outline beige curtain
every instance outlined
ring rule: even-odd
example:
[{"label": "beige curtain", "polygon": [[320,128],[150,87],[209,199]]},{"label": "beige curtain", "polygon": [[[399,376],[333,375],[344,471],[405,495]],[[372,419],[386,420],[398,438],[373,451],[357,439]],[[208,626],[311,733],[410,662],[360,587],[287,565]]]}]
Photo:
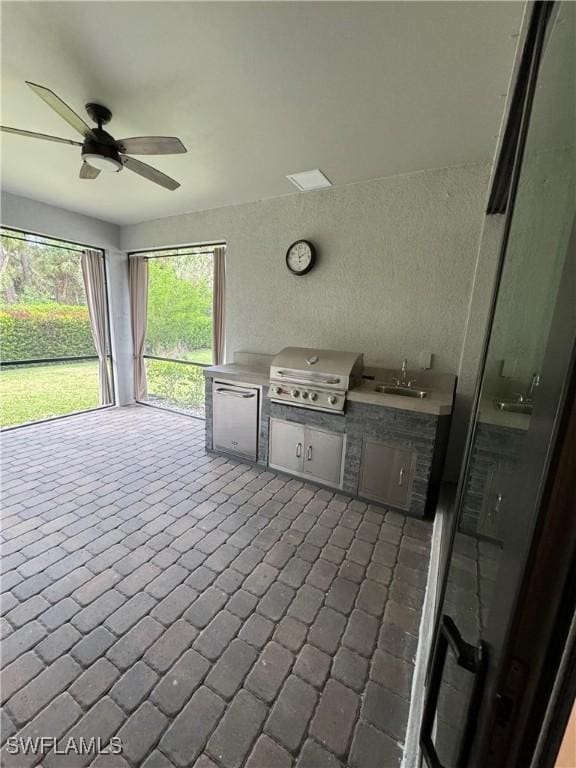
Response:
[{"label": "beige curtain", "polygon": [[107,363],[108,327],[108,319],[106,299],[105,269],[103,256],[97,251],[87,250],[82,253],[81,264],[84,284],[93,339],[99,360],[99,370],[100,400],[102,405],[110,404],[113,400],[111,378]]},{"label": "beige curtain", "polygon": [[146,373],[143,355],[146,335],[147,319],[148,275],[148,267],[147,260],[143,257],[130,257],[129,262],[129,283],[131,307],[131,315],[133,350],[133,361],[134,395],[136,400],[141,401],[146,399],[147,391]]},{"label": "beige curtain", "polygon": [[214,249],[213,262],[213,360],[214,364],[218,365],[224,362],[225,340],[225,247],[218,246]]}]

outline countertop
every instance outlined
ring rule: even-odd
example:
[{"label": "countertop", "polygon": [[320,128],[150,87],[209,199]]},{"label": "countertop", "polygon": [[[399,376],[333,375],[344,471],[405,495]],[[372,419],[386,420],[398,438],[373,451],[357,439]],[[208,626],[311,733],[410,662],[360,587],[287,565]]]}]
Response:
[{"label": "countertop", "polygon": [[478,415],[478,422],[489,425],[520,430],[527,431],[530,425],[530,415],[506,411],[502,411],[496,408],[491,400],[486,399],[481,401]]},{"label": "countertop", "polygon": [[[452,411],[452,390],[431,389],[429,394],[425,399],[409,398],[399,395],[386,394],[374,391],[379,381],[370,381],[348,391],[347,401],[361,403],[419,413],[435,415],[449,415]],[[204,369],[204,376],[211,378],[221,378],[256,386],[267,386],[269,382],[269,368],[261,368],[231,363],[217,366],[211,366]]]},{"label": "countertop", "polygon": [[347,396],[348,401],[375,405],[383,407],[394,408],[406,411],[436,415],[449,415],[452,411],[452,391],[434,390],[429,390],[429,394],[424,399],[406,397],[401,395],[387,394],[375,391],[376,387],[382,382],[370,381],[350,390]]},{"label": "countertop", "polygon": [[208,367],[204,369],[204,376],[211,378],[217,378],[221,377],[226,379],[240,382],[256,386],[266,386],[269,384],[270,374],[269,368],[264,370],[235,363],[217,365]]}]

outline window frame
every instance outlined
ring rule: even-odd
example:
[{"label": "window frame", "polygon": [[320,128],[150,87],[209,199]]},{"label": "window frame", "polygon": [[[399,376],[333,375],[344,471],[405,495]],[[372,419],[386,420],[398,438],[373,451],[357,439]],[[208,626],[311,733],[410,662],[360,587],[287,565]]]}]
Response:
[{"label": "window frame", "polygon": [[[117,402],[113,352],[112,345],[110,302],[106,254],[104,248],[72,240],[46,235],[39,232],[10,226],[5,224],[0,224],[0,237],[31,243],[26,237],[18,237],[11,233],[35,237],[47,242],[39,242],[38,245],[43,245],[77,253],[81,256],[84,251],[88,249],[98,253],[102,259],[104,268],[104,278],[108,336],[107,341],[108,353],[106,357],[109,365],[112,388],[112,402],[92,408],[80,410],[10,426],[0,427],[0,432],[3,432],[88,413],[109,408],[115,407]],[[34,358],[23,360],[0,360],[0,368],[25,366],[86,360],[98,360],[98,354],[92,355],[70,356],[44,358]]]},{"label": "window frame", "polygon": [[[135,258],[143,258],[147,260],[159,258],[168,258],[182,256],[190,252],[200,255],[207,254],[213,255],[216,247],[227,247],[226,241],[220,240],[193,244],[185,244],[144,249],[127,252],[128,259]],[[144,360],[148,359],[203,368],[211,367],[214,363],[205,363],[153,355],[145,353],[141,356]],[[164,410],[198,420],[205,421],[205,417],[195,415],[178,409],[141,400],[136,400],[137,403],[145,406]],[[174,251],[182,251],[182,253],[174,253]]]}]

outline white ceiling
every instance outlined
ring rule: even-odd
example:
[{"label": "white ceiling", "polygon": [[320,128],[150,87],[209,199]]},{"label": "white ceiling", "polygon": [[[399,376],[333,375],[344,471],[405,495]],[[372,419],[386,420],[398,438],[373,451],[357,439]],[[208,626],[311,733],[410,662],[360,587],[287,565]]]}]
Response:
[{"label": "white ceiling", "polygon": [[2,124],[72,138],[79,138],[24,84],[27,79],[50,87],[85,118],[84,103],[99,100],[115,114],[108,130],[117,138],[152,134],[180,136],[189,151],[186,156],[143,158],[183,184],[176,192],[167,191],[125,170],[117,176],[101,174],[96,181],[79,180],[79,148],[2,134],[3,189],[120,224],[298,192],[284,176],[318,167],[337,185],[413,171],[491,159],[494,148],[525,4],[517,2],[270,2],[266,3],[124,2],[2,2]]}]

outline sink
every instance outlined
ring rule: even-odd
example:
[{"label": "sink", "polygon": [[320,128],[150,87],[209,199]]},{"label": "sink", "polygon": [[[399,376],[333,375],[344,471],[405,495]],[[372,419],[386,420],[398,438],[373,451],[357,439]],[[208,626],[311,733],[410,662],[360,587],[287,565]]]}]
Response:
[{"label": "sink", "polygon": [[400,395],[405,397],[421,399],[426,398],[429,392],[415,388],[404,387],[395,385],[378,385],[374,391],[386,394]]},{"label": "sink", "polygon": [[533,404],[531,403],[521,402],[509,400],[497,400],[493,402],[497,410],[530,415],[533,409]]}]

